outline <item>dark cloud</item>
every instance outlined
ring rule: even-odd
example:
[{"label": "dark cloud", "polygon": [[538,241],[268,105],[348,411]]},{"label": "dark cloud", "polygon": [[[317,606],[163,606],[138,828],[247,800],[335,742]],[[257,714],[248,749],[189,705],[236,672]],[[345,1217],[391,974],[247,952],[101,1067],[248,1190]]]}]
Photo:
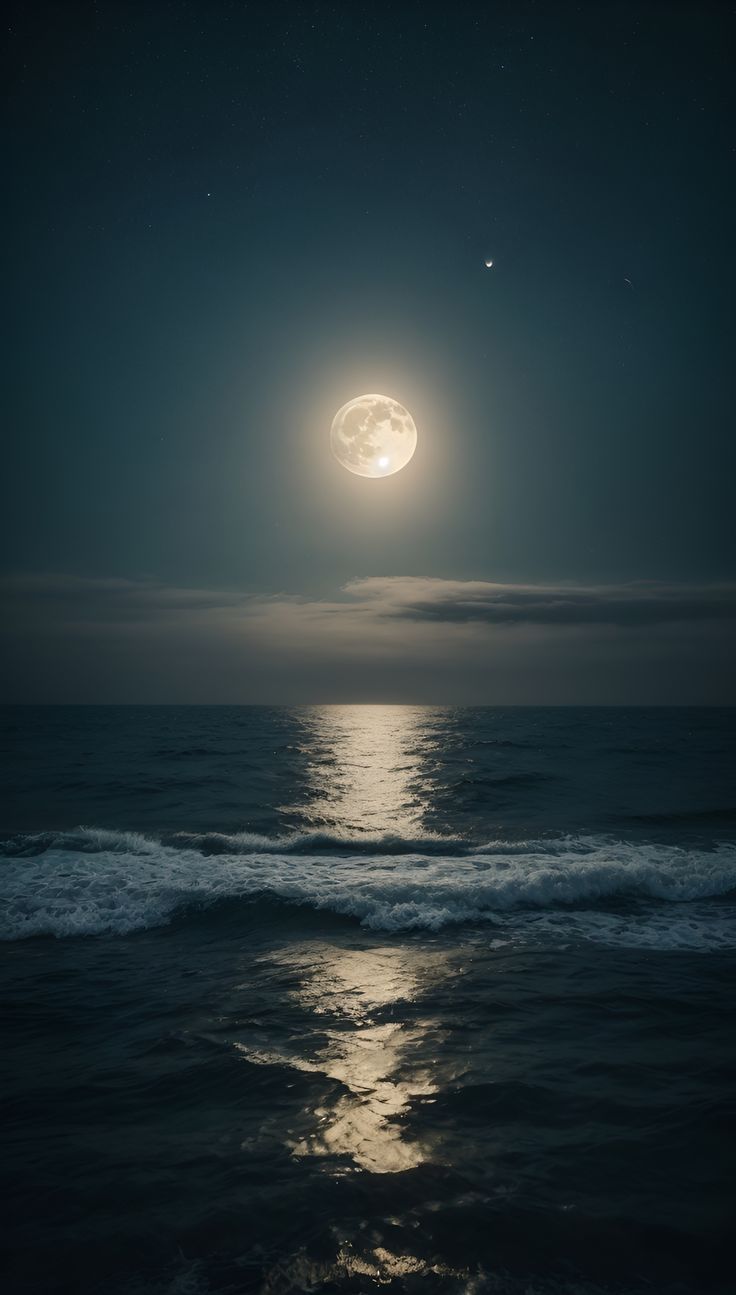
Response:
[{"label": "dark cloud", "polygon": [[736,615],[736,584],[683,585],[636,581],[627,584],[578,586],[567,584],[534,585],[408,577],[369,577],[351,581],[344,590],[372,607],[380,615],[419,621],[451,622],[481,622],[493,625],[594,625],[641,626],[664,623],[735,619]]}]

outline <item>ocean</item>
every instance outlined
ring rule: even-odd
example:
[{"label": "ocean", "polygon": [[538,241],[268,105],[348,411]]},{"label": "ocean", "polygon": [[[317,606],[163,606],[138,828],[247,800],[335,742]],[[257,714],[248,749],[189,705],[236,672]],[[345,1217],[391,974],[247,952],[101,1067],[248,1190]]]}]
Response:
[{"label": "ocean", "polygon": [[716,709],[357,707],[62,707],[5,707],[1,727],[0,937],[5,1025],[2,1051],[4,1292],[130,1295],[209,1295],[240,1292],[488,1292],[492,1295],[681,1295],[733,1291],[736,902],[736,711]]}]

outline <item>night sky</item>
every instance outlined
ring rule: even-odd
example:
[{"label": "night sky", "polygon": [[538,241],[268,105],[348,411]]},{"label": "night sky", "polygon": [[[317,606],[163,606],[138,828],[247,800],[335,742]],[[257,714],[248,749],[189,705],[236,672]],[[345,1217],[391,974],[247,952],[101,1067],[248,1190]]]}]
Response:
[{"label": "night sky", "polygon": [[[9,8],[10,100],[3,243],[9,255],[10,336],[6,344],[2,581],[7,608],[0,660],[7,702],[431,701],[636,703],[736,702],[733,661],[736,639],[733,398],[735,259],[734,8],[729,4],[381,3],[22,4]],[[410,409],[420,436],[409,467],[380,482],[352,476],[330,456],[329,427],[336,409],[353,396],[378,390]]]}]

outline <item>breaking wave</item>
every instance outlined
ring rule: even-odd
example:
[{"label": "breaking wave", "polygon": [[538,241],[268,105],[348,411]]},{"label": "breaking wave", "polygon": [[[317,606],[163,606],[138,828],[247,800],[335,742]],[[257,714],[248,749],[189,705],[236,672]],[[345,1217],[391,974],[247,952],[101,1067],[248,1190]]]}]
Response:
[{"label": "breaking wave", "polygon": [[181,834],[160,840],[136,833],[80,828],[73,832],[18,836],[5,840],[0,868],[0,939],[15,940],[33,936],[121,935],[166,924],[176,916],[226,901],[268,901],[329,911],[382,931],[437,930],[452,925],[485,923],[501,938],[588,939],[598,942],[662,948],[736,947],[735,907],[725,899],[736,890],[736,844],[722,844],[709,851],[597,837],[570,837],[522,842],[490,842],[481,846],[431,836],[409,841],[388,836],[354,839],[319,833],[276,839],[244,834]]}]

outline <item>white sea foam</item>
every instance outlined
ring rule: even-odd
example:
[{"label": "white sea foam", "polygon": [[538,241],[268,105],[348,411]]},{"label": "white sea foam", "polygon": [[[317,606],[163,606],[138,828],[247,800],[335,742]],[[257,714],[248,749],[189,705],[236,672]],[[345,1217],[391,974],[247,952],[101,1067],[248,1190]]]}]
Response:
[{"label": "white sea foam", "polygon": [[357,919],[366,927],[384,931],[437,930],[453,924],[486,923],[508,938],[590,939],[597,942],[668,948],[736,947],[732,905],[718,898],[736,890],[736,844],[703,850],[584,837],[512,843],[493,842],[458,853],[448,841],[443,855],[435,838],[430,852],[360,854],[347,842],[327,853],[306,854],[284,842],[252,840],[248,850],[243,836],[229,853],[224,837],[215,856],[192,847],[161,843],[137,834],[81,829],[63,836],[27,837],[6,843],[6,856],[0,865],[0,937],[8,941],[36,935],[72,936],[128,933],[168,923],[179,911],[205,907],[227,899],[263,899],[307,906]]}]

